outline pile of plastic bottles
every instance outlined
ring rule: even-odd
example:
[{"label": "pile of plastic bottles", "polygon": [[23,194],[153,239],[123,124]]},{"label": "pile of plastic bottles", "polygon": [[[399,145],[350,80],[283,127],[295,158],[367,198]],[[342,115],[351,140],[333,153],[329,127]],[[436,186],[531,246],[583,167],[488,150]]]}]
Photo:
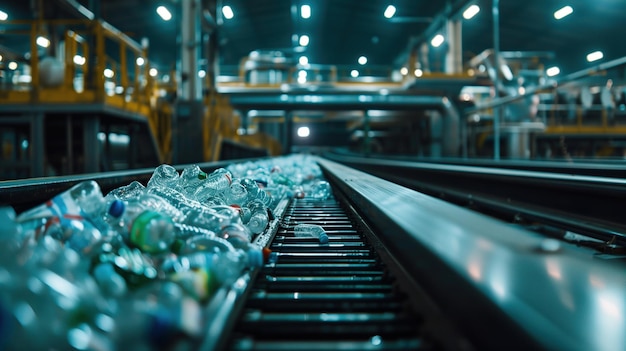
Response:
[{"label": "pile of plastic bottles", "polygon": [[261,266],[268,259],[269,251],[253,243],[254,236],[265,231],[272,217],[272,211],[281,199],[306,196],[322,199],[330,196],[330,188],[317,164],[303,154],[237,164],[206,173],[195,164],[180,171],[166,164],[157,167],[146,186],[136,181],[103,195],[97,181],[84,181],[44,203],[17,215],[11,207],[0,207],[0,246],[3,250],[0,260],[0,349],[117,350],[122,349],[143,350],[191,347],[201,341],[209,319],[204,308],[219,288],[227,288],[248,269]]}]

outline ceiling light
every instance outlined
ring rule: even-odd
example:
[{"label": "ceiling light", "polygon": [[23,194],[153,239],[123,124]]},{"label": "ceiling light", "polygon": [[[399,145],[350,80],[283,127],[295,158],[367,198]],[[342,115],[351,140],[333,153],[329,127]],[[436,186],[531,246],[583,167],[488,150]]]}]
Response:
[{"label": "ceiling light", "polygon": [[602,52],[600,51],[596,51],[587,55],[586,58],[588,62],[593,62],[601,59],[604,57]]},{"label": "ceiling light", "polygon": [[199,70],[198,73],[198,77],[200,78],[204,78],[206,77],[206,73],[208,73],[204,70]]},{"label": "ceiling light", "polygon": [[305,138],[309,136],[310,135],[310,131],[309,127],[305,126],[304,126],[297,128],[297,135],[302,138]]},{"label": "ceiling light", "polygon": [[49,39],[46,38],[42,36],[38,36],[36,40],[37,45],[41,46],[41,47],[45,48],[49,47],[50,43]]},{"label": "ceiling light", "polygon": [[306,76],[298,76],[297,81],[299,84],[303,84],[306,83]]},{"label": "ceiling light", "polygon": [[104,76],[107,78],[113,78],[114,76],[114,71],[108,68],[107,67],[104,71]]},{"label": "ceiling light", "polygon": [[231,7],[227,5],[222,7],[222,12],[225,18],[227,19],[231,19],[234,17],[234,13]]},{"label": "ceiling light", "polygon": [[559,20],[573,13],[573,8],[570,6],[564,6],[564,7],[556,11],[554,14],[555,19]]},{"label": "ceiling light", "polygon": [[309,61],[308,62],[308,57],[305,56],[301,56],[298,61],[300,65],[307,65]]},{"label": "ceiling light", "polygon": [[423,76],[423,72],[422,70],[418,68],[419,69],[415,69],[414,74],[417,77],[421,77]]},{"label": "ceiling light", "polygon": [[431,40],[431,45],[434,47],[438,47],[442,45],[444,41],[445,40],[443,35],[439,34],[438,34]]},{"label": "ceiling light", "polygon": [[136,60],[136,64],[139,66],[143,66],[145,62],[144,58],[140,57],[139,56]]},{"label": "ceiling light", "polygon": [[18,68],[18,64],[15,62],[13,61],[8,64],[8,68],[11,70],[16,70]]},{"label": "ceiling light", "polygon": [[358,59],[358,63],[361,65],[365,65],[367,62],[367,57],[363,56],[360,56]]},{"label": "ceiling light", "polygon": [[305,19],[307,19],[311,17],[311,7],[308,5],[302,5],[301,8],[301,17]]},{"label": "ceiling light", "polygon": [[299,39],[299,45],[302,46],[307,46],[309,44],[310,40],[309,36],[307,35],[301,35]]},{"label": "ceiling light", "polygon": [[172,14],[170,12],[165,6],[159,6],[156,11],[157,13],[163,20],[168,21],[172,18]]},{"label": "ceiling light", "polygon": [[351,73],[351,77],[356,78],[359,76],[359,71],[357,70],[352,70]]},{"label": "ceiling light", "polygon": [[4,56],[0,55],[0,61],[2,61],[3,57]]},{"label": "ceiling light", "polygon": [[86,60],[85,58],[80,55],[76,55],[73,57],[73,61],[76,65],[80,65],[81,66],[85,64]]},{"label": "ceiling light", "polygon": [[155,68],[151,68],[149,71],[149,75],[152,77],[156,77],[158,74],[158,70]]},{"label": "ceiling light", "polygon": [[408,73],[408,69],[407,67],[403,67],[400,69],[400,73],[403,75],[407,75]]},{"label": "ceiling light", "polygon": [[5,12],[1,10],[0,11],[0,21],[4,21],[8,19],[8,14]]},{"label": "ceiling light", "polygon": [[305,77],[306,79],[307,75],[307,71],[303,70],[299,70],[301,71],[298,71],[298,77]]},{"label": "ceiling light", "polygon": [[467,8],[463,13],[463,17],[468,20],[472,18],[477,14],[479,13],[480,9],[480,7],[479,6],[474,4]]},{"label": "ceiling light", "polygon": [[389,4],[385,10],[384,15],[387,18],[392,18],[396,12],[396,10],[395,6]]},{"label": "ceiling light", "polygon": [[560,71],[559,67],[554,66],[552,67],[551,67],[546,70],[546,74],[550,77],[552,77],[557,75],[561,72]]}]

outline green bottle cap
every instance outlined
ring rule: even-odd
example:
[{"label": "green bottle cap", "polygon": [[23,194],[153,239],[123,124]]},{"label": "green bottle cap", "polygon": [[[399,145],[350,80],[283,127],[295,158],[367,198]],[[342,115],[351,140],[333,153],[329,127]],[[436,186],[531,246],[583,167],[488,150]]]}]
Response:
[{"label": "green bottle cap", "polygon": [[171,218],[161,213],[155,211],[147,210],[136,217],[132,225],[130,235],[130,242],[144,252],[151,253],[162,253],[169,249],[175,238],[174,224]]}]

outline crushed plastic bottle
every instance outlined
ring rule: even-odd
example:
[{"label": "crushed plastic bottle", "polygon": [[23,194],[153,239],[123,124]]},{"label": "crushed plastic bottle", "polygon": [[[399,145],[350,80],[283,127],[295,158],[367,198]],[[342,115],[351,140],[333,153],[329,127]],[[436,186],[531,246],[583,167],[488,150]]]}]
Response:
[{"label": "crushed plastic bottle", "polygon": [[310,237],[317,238],[321,244],[327,244],[329,239],[325,231],[322,226],[311,224],[297,224],[294,228],[294,236],[299,237]]}]

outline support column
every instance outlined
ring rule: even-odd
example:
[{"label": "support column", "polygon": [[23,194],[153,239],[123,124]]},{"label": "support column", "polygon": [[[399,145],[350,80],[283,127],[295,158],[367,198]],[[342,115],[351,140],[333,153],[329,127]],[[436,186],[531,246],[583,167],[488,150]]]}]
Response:
[{"label": "support column", "polygon": [[446,54],[445,73],[452,74],[459,74],[463,72],[462,51],[462,21],[457,19],[453,20],[449,19],[446,24],[447,37],[448,43],[448,49]]},{"label": "support column", "polygon": [[283,153],[288,154],[291,152],[293,127],[293,111],[285,111],[285,119],[283,125]]},{"label": "support column", "polygon": [[[498,99],[500,94],[499,88],[500,80],[500,56],[499,52],[500,50],[499,13],[499,0],[493,0],[492,14],[493,18],[493,34],[494,54],[495,76],[494,83],[495,99]],[[500,160],[500,122],[501,108],[497,107],[493,109],[494,118],[493,122],[494,132],[494,160]]]},{"label": "support column", "polygon": [[200,20],[201,7],[199,0],[182,0],[181,39],[181,53],[180,76],[179,95],[182,100],[191,101],[197,101],[202,99],[202,92],[200,82],[198,78],[198,62],[200,58],[200,45],[201,41]]}]

